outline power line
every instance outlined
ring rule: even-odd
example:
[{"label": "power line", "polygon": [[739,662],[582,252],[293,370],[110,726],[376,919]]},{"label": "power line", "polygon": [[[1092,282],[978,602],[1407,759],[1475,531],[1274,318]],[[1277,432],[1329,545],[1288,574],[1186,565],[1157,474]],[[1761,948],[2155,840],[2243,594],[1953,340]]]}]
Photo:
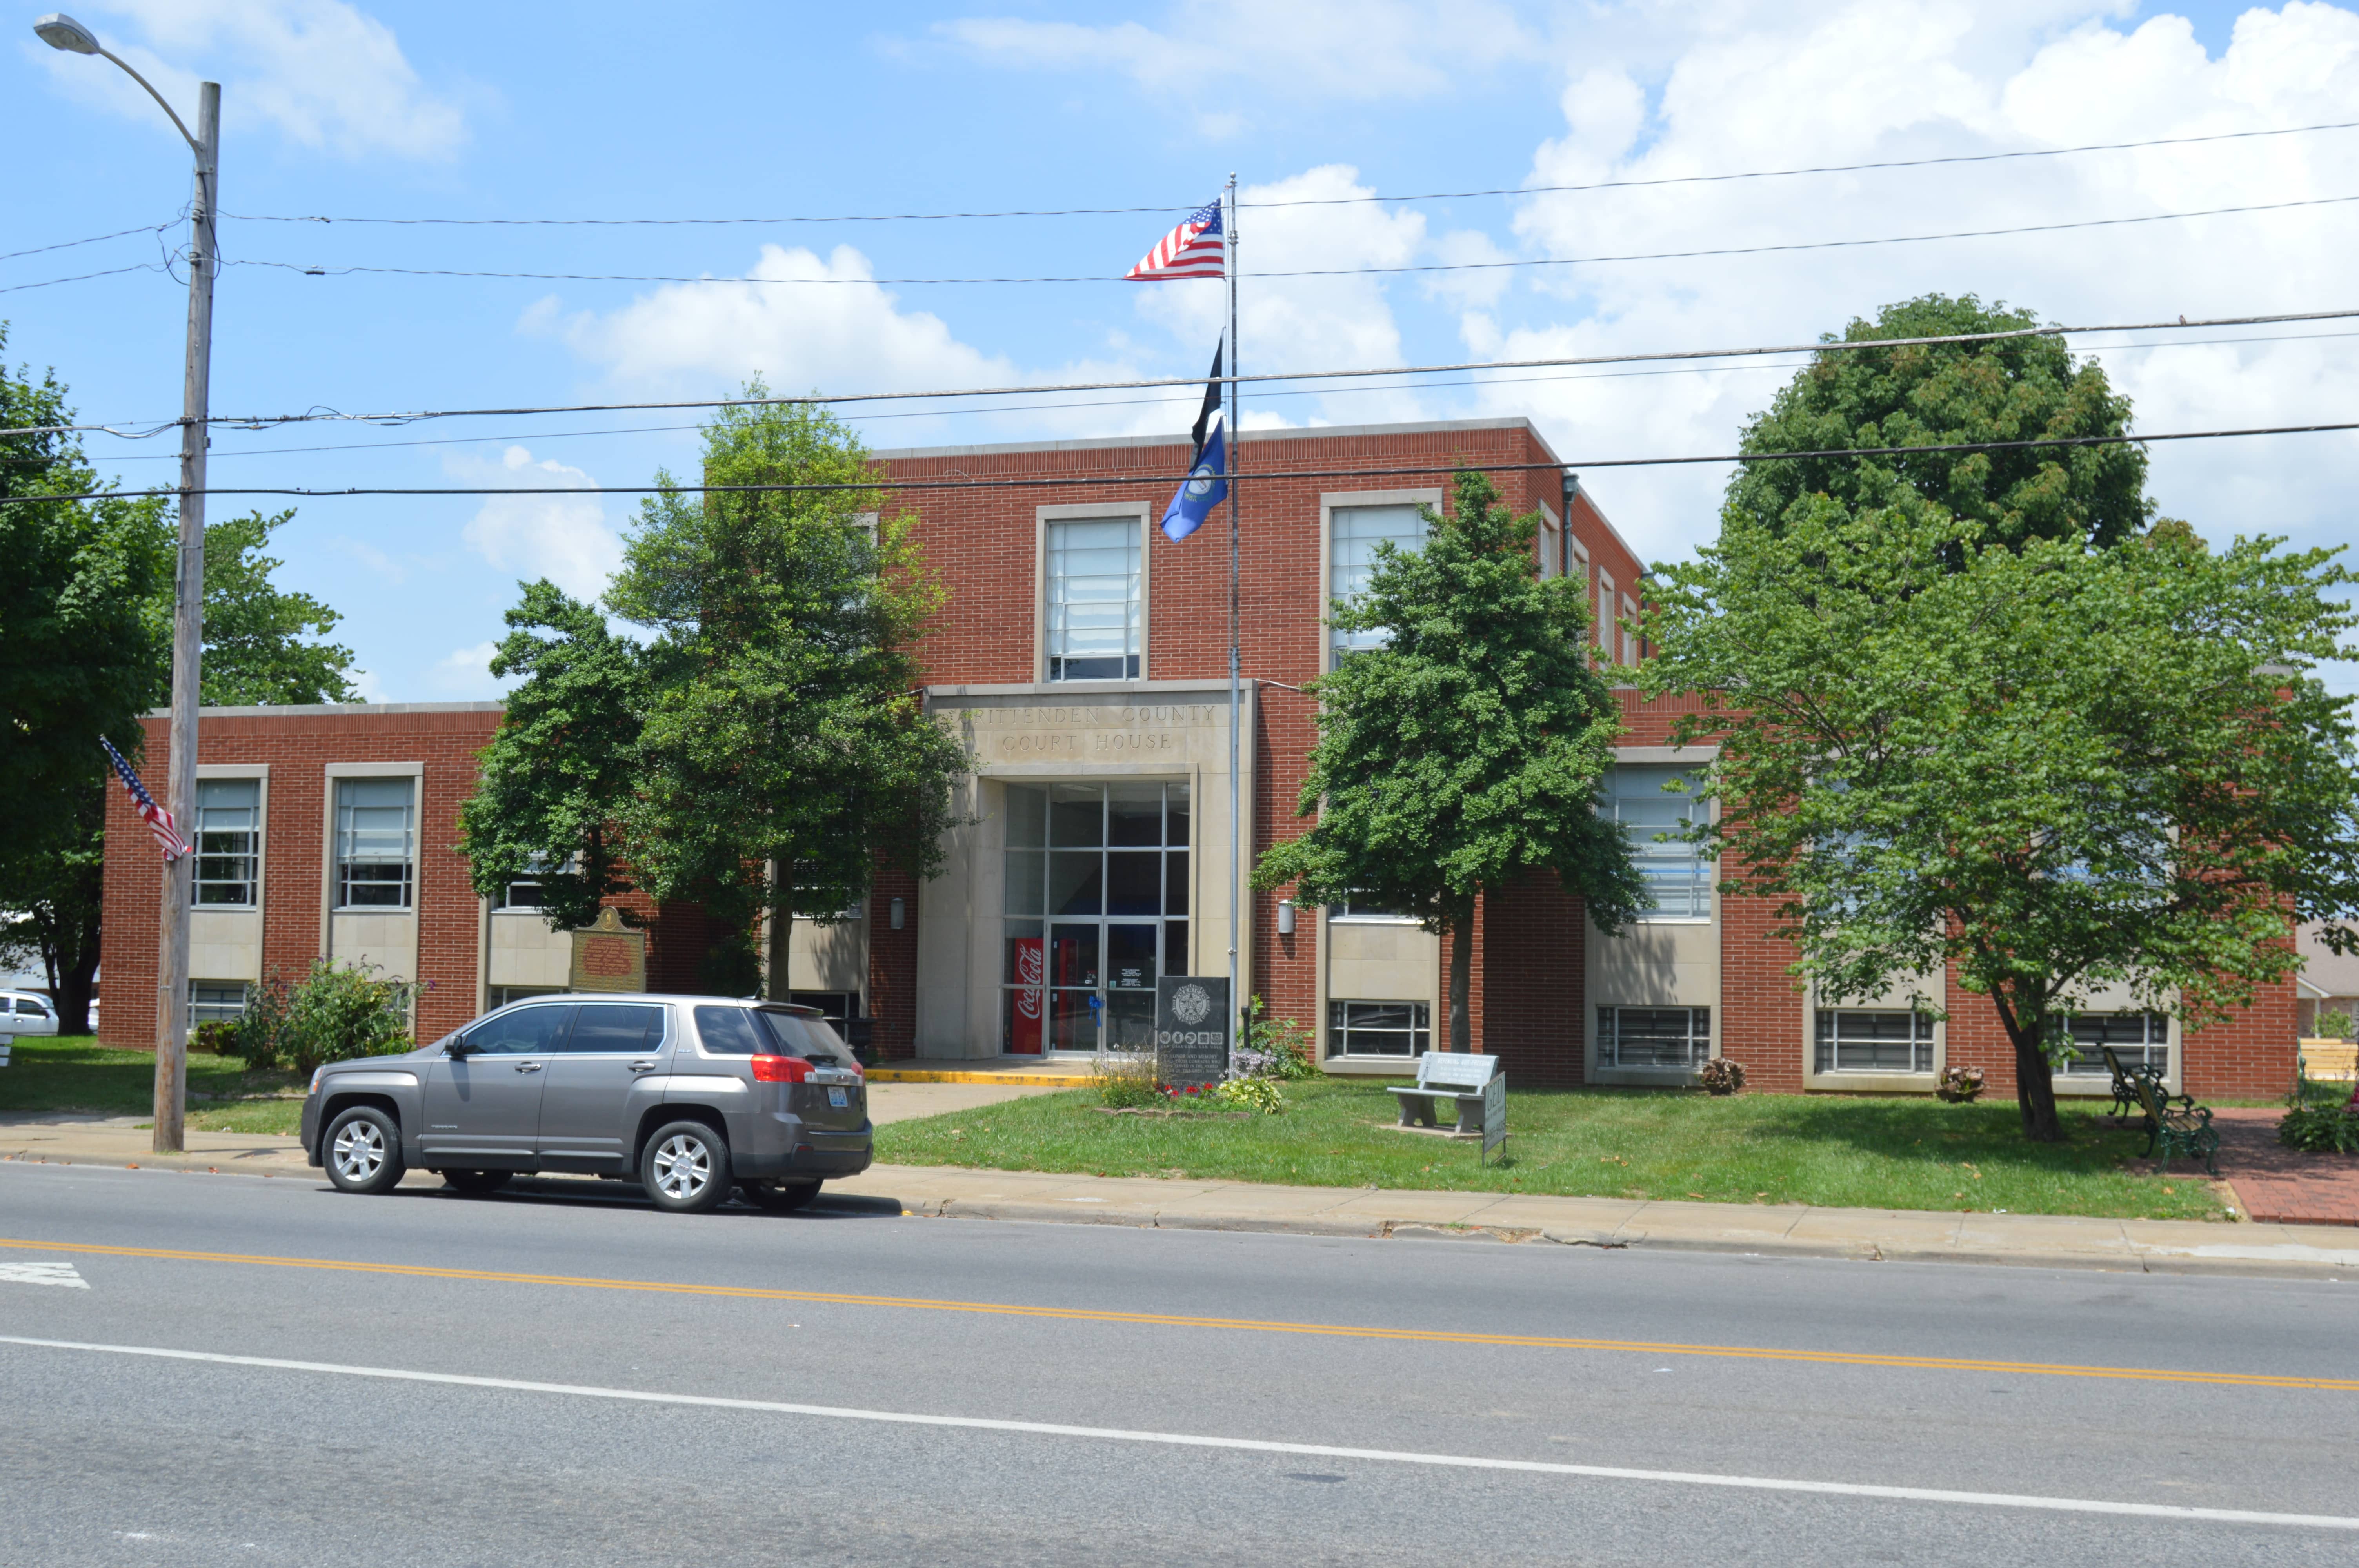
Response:
[{"label": "power line", "polygon": [[[1243,385],[1281,382],[1326,380],[1823,353],[2001,341],[2084,333],[2122,333],[2286,324],[2359,319],[2359,308],[2328,310],[2125,323],[2041,326],[1986,332],[1855,340],[1832,339],[1799,344],[1451,362],[1422,365],[1235,375],[1212,378]],[[671,400],[560,406],[527,406],[359,414],[316,408],[299,414],[266,416],[210,416],[209,424],[250,430],[313,421],[400,425],[432,419],[783,406],[834,406],[851,403],[991,396],[1031,396],[1062,393],[1203,386],[1208,377],[1183,376],[1113,381],[897,392]],[[104,426],[64,425],[0,428],[0,436],[92,431],[136,439],[178,427],[176,421],[159,421],[143,434]]]},{"label": "power line", "polygon": [[106,234],[49,244],[10,253],[0,253],[0,262],[84,245],[139,233],[159,233],[186,219],[185,211],[158,224],[144,225]]},{"label": "power line", "polygon": [[[2359,202],[2359,194],[2175,212],[1918,234],[1591,256],[1520,258],[1494,261],[1280,270],[1240,274],[1243,278],[1264,279],[1392,275],[1583,265],[1778,254],[2006,236],[2141,224]],[[1066,285],[1127,282],[1121,275],[1078,275],[859,277],[592,274],[355,265],[332,266],[251,258],[229,260],[225,265],[265,266],[320,276],[383,276],[511,280],[622,282],[684,285],[861,286]]]},{"label": "power line", "polygon": [[[1110,472],[1101,474],[903,481],[886,475],[866,482],[726,484],[721,485],[357,487],[223,487],[197,492],[209,496],[278,496],[320,498],[370,496],[614,495],[926,492],[1184,483],[1188,473]],[[1556,462],[1464,464],[1484,473],[1693,465],[2081,448],[2359,430],[2359,420],[2345,422],[2148,434],[1817,449],[1802,451],[1570,460]],[[1233,477],[1247,481],[1419,476],[1449,471],[1461,465],[1443,463],[1420,466],[1317,470],[1241,470]],[[172,497],[183,493],[176,489],[161,489],[0,497],[0,504]],[[1256,444],[1249,433],[1240,442],[1240,450]]]},{"label": "power line", "polygon": [[159,272],[168,270],[163,263],[148,263],[108,269],[37,282],[0,287],[0,293],[16,292],[56,286],[74,282],[140,271]]},{"label": "power line", "polygon": [[[1569,193],[1994,162],[2299,135],[2359,127],[2359,121],[2013,151],[1710,174],[1451,191],[1241,202],[1241,208],[1255,210]],[[821,223],[960,221],[1184,212],[1201,206],[1200,201],[1155,205],[956,211],[699,218],[494,218],[221,214],[239,222],[405,226],[613,227],[665,226],[750,226]]]},{"label": "power line", "polygon": [[[1806,365],[1808,361],[1766,361],[1740,365],[1688,365],[1658,370],[1604,372],[1584,374],[1473,378],[1450,382],[1365,384],[1350,387],[1260,391],[1248,395],[1256,404],[1277,398],[1410,390],[1439,386],[1489,386],[1578,381],[1788,370]],[[484,444],[649,433],[674,433],[701,429],[703,426],[692,424],[552,431],[522,431],[473,437],[277,448],[214,449],[212,460],[358,450],[392,450],[462,444]],[[1002,404],[942,410],[919,410],[845,416],[857,422],[919,417],[1172,405],[1196,406],[1201,399],[1191,394],[1180,396],[1049,404]],[[2084,346],[2079,351],[2092,357],[2120,351],[2149,351],[2160,349],[2359,338],[2359,332],[2330,332]],[[177,452],[120,456],[112,461],[179,461]],[[0,459],[8,462],[38,463],[46,459]]]}]

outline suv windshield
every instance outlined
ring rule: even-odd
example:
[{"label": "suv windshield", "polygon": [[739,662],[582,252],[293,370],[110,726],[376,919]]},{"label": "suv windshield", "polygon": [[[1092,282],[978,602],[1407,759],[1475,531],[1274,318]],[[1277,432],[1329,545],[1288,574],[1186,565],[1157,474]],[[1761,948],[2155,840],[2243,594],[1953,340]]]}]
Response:
[{"label": "suv windshield", "polygon": [[847,1054],[822,1021],[779,1010],[701,1005],[694,1010],[697,1027],[708,1054],[732,1055],[783,1055],[826,1063],[842,1063]]}]

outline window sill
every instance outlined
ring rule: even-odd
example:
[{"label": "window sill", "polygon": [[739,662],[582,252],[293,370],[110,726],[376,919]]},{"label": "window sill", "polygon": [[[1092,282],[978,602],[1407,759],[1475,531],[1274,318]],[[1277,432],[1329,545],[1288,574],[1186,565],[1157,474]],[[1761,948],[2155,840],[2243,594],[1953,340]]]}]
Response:
[{"label": "window sill", "polygon": [[1806,1071],[1804,1087],[1808,1089],[1926,1093],[1935,1088],[1938,1076],[1936,1072],[1862,1070],[1820,1071]]},{"label": "window sill", "polygon": [[331,908],[331,914],[338,915],[356,914],[361,915],[413,915],[416,912],[412,905],[366,905],[355,906],[337,905]]},{"label": "window sill", "polygon": [[1333,1076],[1387,1076],[1415,1078],[1418,1057],[1411,1055],[1391,1056],[1361,1055],[1345,1056],[1327,1057],[1321,1064],[1322,1070]]},{"label": "window sill", "polygon": [[1327,916],[1329,924],[1338,925],[1364,925],[1418,927],[1420,924],[1417,917],[1403,915],[1331,915]]}]

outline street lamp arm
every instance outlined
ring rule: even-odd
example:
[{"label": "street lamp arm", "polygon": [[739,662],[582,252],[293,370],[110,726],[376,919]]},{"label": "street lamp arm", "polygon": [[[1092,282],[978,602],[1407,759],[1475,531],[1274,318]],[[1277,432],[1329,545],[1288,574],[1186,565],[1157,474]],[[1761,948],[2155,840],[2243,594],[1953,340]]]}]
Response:
[{"label": "street lamp arm", "polygon": [[191,135],[177,113],[158,91],[143,76],[125,61],[102,47],[96,52],[120,68],[148,92],[169,117],[201,167],[204,160],[204,150],[195,136]]}]

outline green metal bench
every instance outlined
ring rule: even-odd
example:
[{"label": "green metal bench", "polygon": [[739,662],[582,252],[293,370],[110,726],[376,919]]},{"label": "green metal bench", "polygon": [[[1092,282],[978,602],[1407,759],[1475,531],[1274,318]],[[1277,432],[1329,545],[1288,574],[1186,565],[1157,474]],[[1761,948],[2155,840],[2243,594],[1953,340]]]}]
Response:
[{"label": "green metal bench", "polygon": [[[2124,1063],[2113,1045],[2101,1046],[2101,1054],[2112,1076],[2113,1108],[2107,1114],[2118,1121],[2136,1108],[2145,1115],[2136,1083],[2141,1079],[2151,1082],[2159,1095],[2163,1089],[2163,1070],[2147,1064],[2127,1065]],[[2193,1102],[2190,1097],[2162,1095],[2166,1104],[2174,1103],[2183,1108],[2193,1109]]]},{"label": "green metal bench", "polygon": [[2160,1161],[2165,1166],[2175,1154],[2201,1160],[2209,1174],[2217,1178],[2216,1155],[2220,1135],[2212,1125],[2212,1112],[2209,1108],[2195,1106],[2187,1096],[2165,1096],[2158,1081],[2141,1074],[2131,1080],[2147,1119],[2148,1141],[2145,1155],[2154,1157],[2159,1150]]}]

